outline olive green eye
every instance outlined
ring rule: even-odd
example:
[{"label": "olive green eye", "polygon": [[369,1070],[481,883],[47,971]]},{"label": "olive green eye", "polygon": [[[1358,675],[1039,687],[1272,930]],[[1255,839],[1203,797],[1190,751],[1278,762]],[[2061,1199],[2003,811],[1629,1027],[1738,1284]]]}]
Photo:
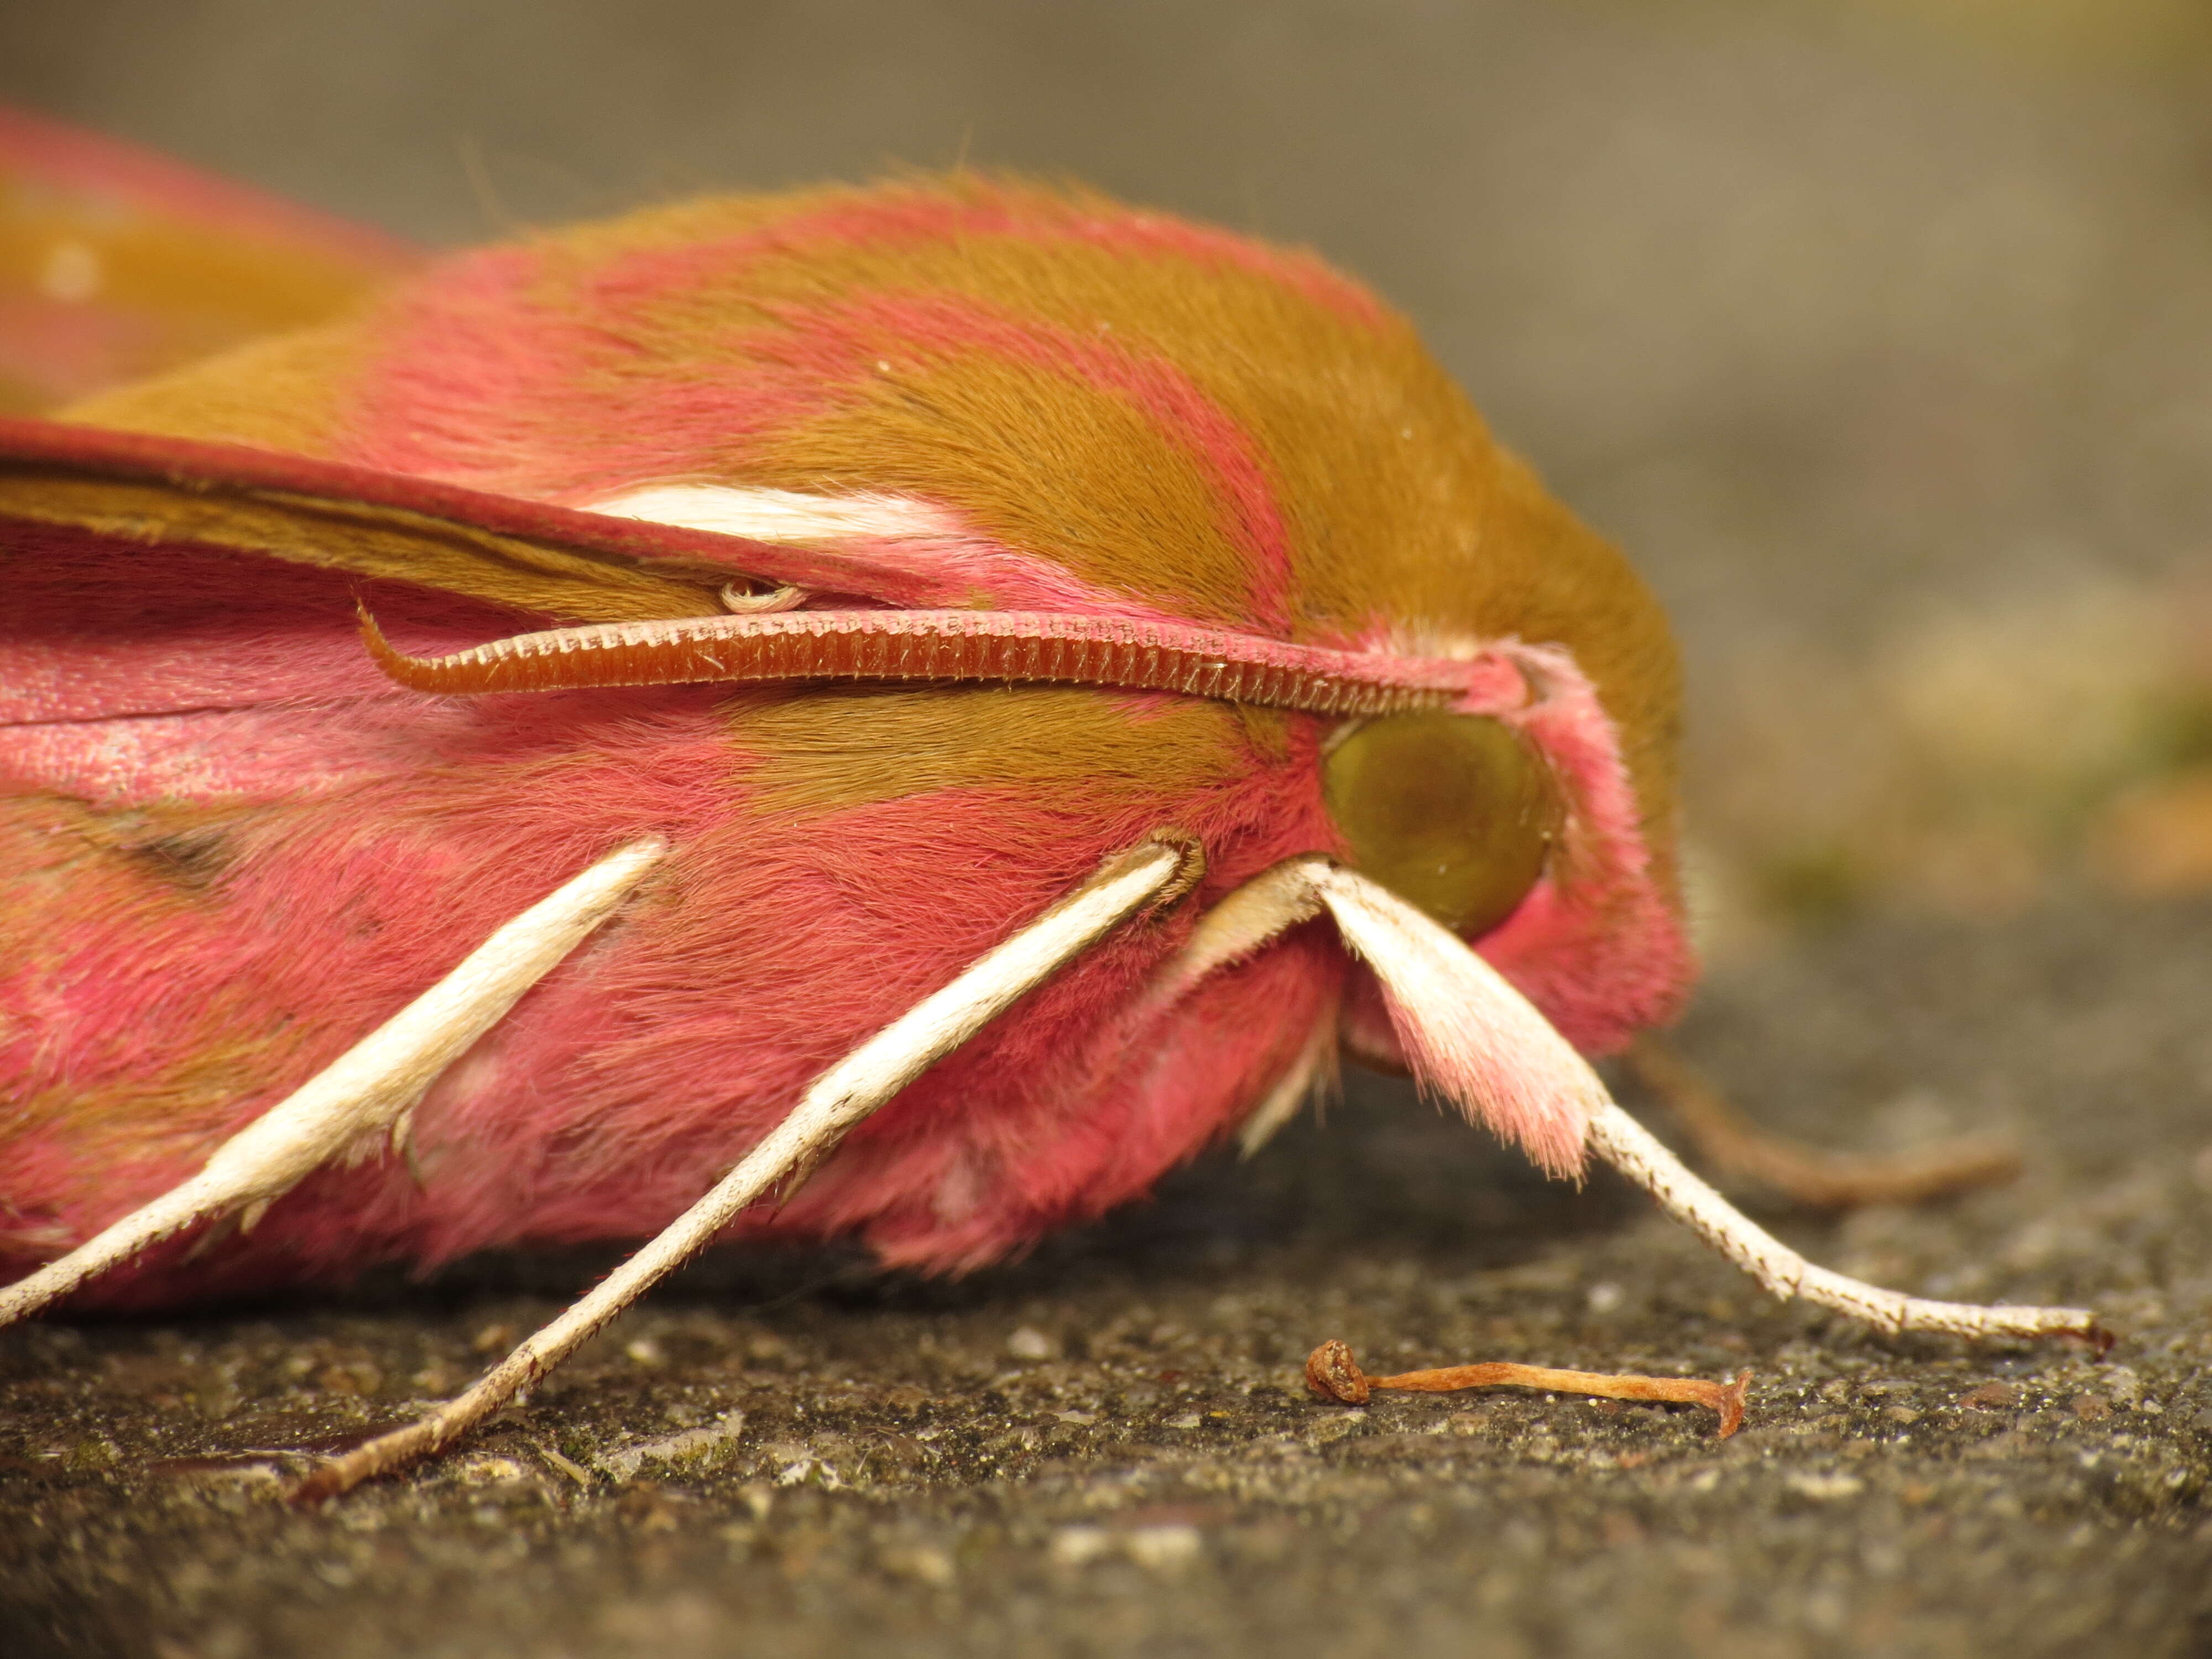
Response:
[{"label": "olive green eye", "polygon": [[1494,720],[1449,714],[1415,714],[1369,720],[1337,744],[1324,760],[1324,792],[1328,810],[1349,845],[1355,866],[1459,934],[1478,935],[1505,919],[1540,875],[1562,814],[1547,767],[1518,735]]}]

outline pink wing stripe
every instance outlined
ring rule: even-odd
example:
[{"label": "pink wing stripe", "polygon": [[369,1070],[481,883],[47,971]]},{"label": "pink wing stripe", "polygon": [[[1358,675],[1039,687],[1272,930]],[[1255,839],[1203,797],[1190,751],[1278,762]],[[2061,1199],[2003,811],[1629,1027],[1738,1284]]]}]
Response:
[{"label": "pink wing stripe", "polygon": [[1247,609],[1264,626],[1285,623],[1292,568],[1288,538],[1265,462],[1246,433],[1177,366],[1159,353],[1137,351],[1119,342],[1084,337],[1065,328],[1015,316],[956,295],[895,294],[870,295],[816,315],[792,318],[787,324],[802,342],[818,332],[848,348],[855,331],[866,346],[860,357],[871,364],[883,349],[948,352],[979,348],[1063,375],[1128,400],[1166,438],[1210,473],[1224,514],[1227,535],[1243,556],[1252,580]]},{"label": "pink wing stripe", "polygon": [[1142,258],[1164,257],[1232,267],[1282,284],[1352,322],[1374,329],[1389,325],[1391,316],[1372,294],[1311,253],[1273,246],[1164,214],[1110,207],[1094,212],[1036,194],[1002,191],[982,184],[975,200],[922,192],[844,203],[718,242],[631,256],[599,280],[604,291],[643,293],[688,284],[708,264],[727,273],[757,258],[810,252],[823,244],[867,245],[1002,236],[1043,244],[1073,240]]}]

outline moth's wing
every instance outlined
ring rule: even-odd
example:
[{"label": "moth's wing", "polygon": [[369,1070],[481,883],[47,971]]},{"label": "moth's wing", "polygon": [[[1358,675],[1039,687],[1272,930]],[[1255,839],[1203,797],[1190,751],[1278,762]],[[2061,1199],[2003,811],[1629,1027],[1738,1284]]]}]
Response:
[{"label": "moth's wing", "polygon": [[719,586],[775,557],[769,548],[741,538],[587,513],[293,454],[37,419],[0,419],[0,528],[16,563],[124,555],[134,548],[191,547],[327,570],[349,577],[394,580],[505,606],[580,621],[646,620],[690,616],[716,609]]},{"label": "moth's wing", "polygon": [[266,334],[317,323],[348,309],[364,294],[414,267],[422,255],[401,240],[232,185],[129,145],[0,106],[0,412],[37,412]]},{"label": "moth's wing", "polygon": [[544,623],[641,621],[716,613],[731,580],[852,589],[862,580],[824,555],[720,534],[584,512],[284,453],[33,419],[0,420],[0,724],[88,719],[389,690],[361,652],[355,626],[356,594],[428,641],[467,643]]},{"label": "moth's wing", "polygon": [[[118,692],[115,712],[151,712],[129,679],[174,681],[162,695],[188,699],[210,690],[173,665],[207,643],[191,596],[213,585],[226,613],[270,617],[320,587],[350,609],[352,583],[379,579],[537,617],[600,621],[655,619],[715,610],[719,586],[740,574],[726,537],[690,536],[711,545],[680,574],[647,568],[654,559],[693,554],[684,534],[282,453],[22,417],[266,335],[326,321],[421,263],[421,253],[397,240],[270,198],[110,140],[0,108],[0,678],[17,696],[0,719],[93,717],[102,708],[24,708],[19,644],[102,632],[141,672],[113,653],[76,681],[94,704]],[[326,574],[323,583],[279,580],[259,599],[248,569],[267,560]],[[295,673],[267,694],[290,696],[314,688]]]},{"label": "moth's wing", "polygon": [[[193,614],[192,593],[213,583],[233,623],[242,623],[300,593],[318,594],[316,630],[341,636],[346,662],[368,668],[354,635],[354,596],[406,605],[410,592],[427,628],[480,639],[549,623],[637,622],[719,614],[730,583],[896,605],[947,603],[941,579],[854,551],[781,543],[580,510],[295,454],[34,418],[0,417],[0,721],[97,716],[101,707],[25,702],[21,649],[63,641],[106,656],[69,676],[77,692],[113,712],[153,712],[202,703],[132,704],[133,679],[178,680],[177,696],[199,696],[208,637]],[[295,676],[259,696],[310,695],[317,689]],[[232,683],[227,696],[257,701],[250,686]]]}]

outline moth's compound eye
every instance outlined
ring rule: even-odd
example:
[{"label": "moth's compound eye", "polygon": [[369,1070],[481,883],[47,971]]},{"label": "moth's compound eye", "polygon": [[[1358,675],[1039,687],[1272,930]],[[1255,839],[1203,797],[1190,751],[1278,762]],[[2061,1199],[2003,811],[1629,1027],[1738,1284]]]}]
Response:
[{"label": "moth's compound eye", "polygon": [[1358,869],[1461,935],[1480,935],[1506,918],[1541,874],[1562,817],[1558,793],[1547,766],[1519,735],[1495,720],[1449,714],[1415,714],[1377,719],[1358,726],[1330,749],[1324,762],[1324,799]]}]

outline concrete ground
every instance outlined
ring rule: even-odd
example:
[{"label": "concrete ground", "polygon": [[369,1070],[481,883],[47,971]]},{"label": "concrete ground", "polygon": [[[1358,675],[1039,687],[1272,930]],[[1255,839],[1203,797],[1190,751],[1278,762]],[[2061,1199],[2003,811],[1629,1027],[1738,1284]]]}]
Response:
[{"label": "concrete ground", "polygon": [[[2212,1643],[2212,1263],[2209,907],[2057,906],[1996,930],[1883,922],[1714,982],[1684,1040],[1770,1122],[1872,1148],[1965,1125],[2003,1127],[2029,1157],[2019,1183],[1943,1206],[1778,1225],[1816,1259],[1943,1295],[2094,1302],[2124,1334],[2102,1364],[2062,1346],[1884,1340],[1768,1298],[1612,1178],[1554,1186],[1379,1079],[1243,1164],[1222,1154],[1179,1176],[1155,1203],[957,1285],[884,1279],[838,1256],[708,1261],[447,1462],[303,1516],[274,1501],[287,1450],[352,1435],[449,1389],[586,1280],[591,1263],[513,1261],[249,1314],[28,1330],[0,1350],[0,1650],[11,1654],[383,1655],[1478,1653],[1504,1655],[2194,1655]],[[1322,1338],[1345,1339],[1376,1370],[1491,1358],[1754,1378],[1747,1426],[1723,1443],[1703,1412],[1522,1395],[1389,1396],[1353,1412],[1306,1398],[1298,1366]]]},{"label": "concrete ground", "polygon": [[[444,1463],[302,1516],[273,1500],[290,1455],[403,1417],[557,1309],[607,1258],[501,1260],[258,1309],[0,1334],[0,1652],[225,1659],[267,1655],[1469,1653],[1496,1656],[2192,1655],[2212,1651],[2212,1383],[2203,1380],[2212,1284],[2212,234],[2208,33],[2199,8],[2148,0],[1849,0],[1798,9],[1691,0],[1227,4],[505,0],[214,0],[0,7],[0,94],[411,234],[448,242],[705,185],[754,186],[957,159],[1080,173],[1120,192],[1320,246],[1407,307],[1503,432],[1644,566],[1679,621],[1691,673],[1688,796],[1711,975],[1681,1040],[1763,1121],[1836,1146],[1898,1147],[1956,1129],[2005,1129],[2027,1155],[2019,1182],[1948,1204],[1829,1221],[1757,1210],[1814,1259],[1929,1295],[2094,1304],[2123,1335],[2113,1352],[1884,1339],[1774,1304],[1608,1177],[1557,1187],[1379,1079],[1243,1164],[1220,1155],[1171,1180],[1155,1202],[958,1285],[883,1278],[842,1255],[710,1260]],[[1755,1377],[1747,1427],[1722,1443],[1703,1413],[1521,1395],[1386,1397],[1356,1413],[1305,1398],[1299,1363],[1332,1336],[1379,1370],[1483,1358]]]}]

